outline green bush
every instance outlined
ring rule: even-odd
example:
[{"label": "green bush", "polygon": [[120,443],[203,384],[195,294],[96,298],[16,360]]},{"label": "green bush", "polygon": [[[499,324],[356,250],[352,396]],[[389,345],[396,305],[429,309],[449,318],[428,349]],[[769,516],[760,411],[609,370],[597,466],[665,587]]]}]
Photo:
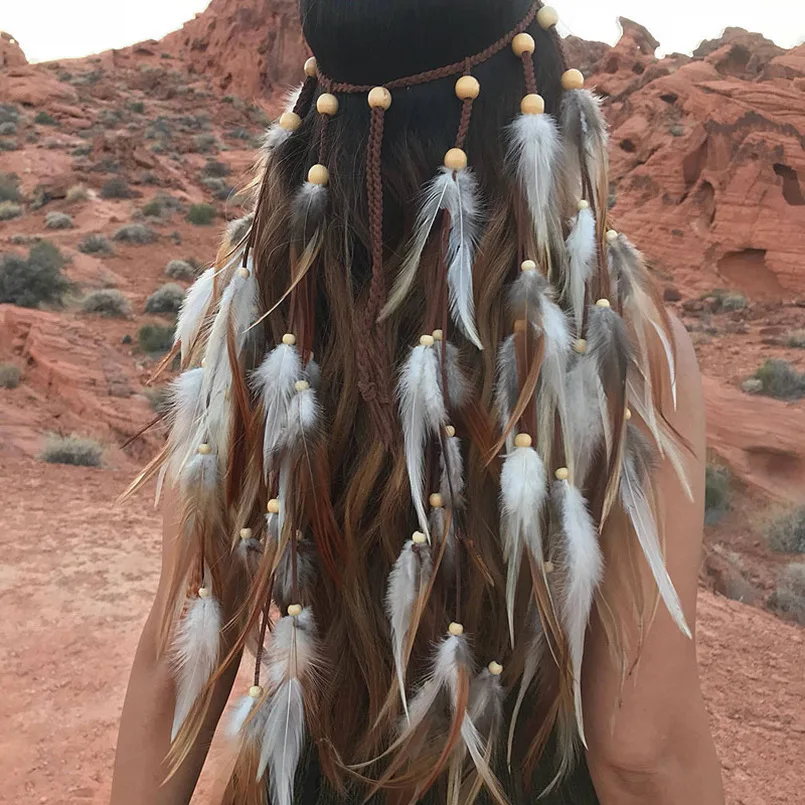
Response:
[{"label": "green bush", "polygon": [[792,331],[788,336],[786,340],[787,347],[805,349],[805,330],[799,329],[801,330]]},{"label": "green bush", "polygon": [[67,192],[66,199],[67,203],[73,203],[82,202],[88,200],[89,196],[87,188],[82,185],[78,184],[70,187]]},{"label": "green bush", "polygon": [[223,201],[227,201],[235,189],[225,179],[216,177],[207,177],[201,180],[201,185],[213,193],[216,199]]},{"label": "green bush", "polygon": [[805,506],[795,507],[776,516],[769,522],[766,531],[766,537],[770,548],[776,552],[788,554],[800,554],[805,553]]},{"label": "green bush", "polygon": [[746,298],[742,293],[721,289],[716,289],[711,292],[703,295],[702,299],[711,303],[712,309],[714,313],[738,311],[744,309],[748,306]]},{"label": "green bush", "polygon": [[72,217],[68,214],[56,211],[47,213],[45,223],[46,228],[56,230],[70,229],[73,228],[74,224]]},{"label": "green bush", "polygon": [[15,389],[19,384],[21,377],[21,370],[17,365],[9,363],[0,364],[0,388],[11,389]]},{"label": "green bush", "polygon": [[19,189],[19,177],[15,174],[0,173],[0,202],[4,201],[19,202],[23,199]]},{"label": "green bush", "polygon": [[155,198],[145,204],[142,209],[142,214],[147,217],[160,218],[163,213],[163,207],[159,200]]},{"label": "green bush", "polygon": [[193,146],[195,151],[201,153],[206,153],[219,150],[219,144],[216,137],[210,133],[202,133],[193,137]]},{"label": "green bush", "polygon": [[194,204],[189,207],[187,216],[187,220],[194,225],[205,226],[212,224],[217,216],[217,211],[214,206],[207,204]]},{"label": "green bush", "polygon": [[121,177],[112,177],[104,183],[100,192],[103,199],[126,199],[131,197],[131,190],[127,181]]},{"label": "green bush", "polygon": [[728,468],[714,464],[708,464],[706,468],[705,513],[705,524],[714,525],[724,516],[729,509],[732,490],[732,478]]},{"label": "green bush", "polygon": [[9,152],[16,151],[20,149],[19,141],[14,138],[4,138],[0,140],[0,152]]},{"label": "green bush", "polygon": [[209,160],[205,165],[203,172],[206,177],[224,177],[230,175],[232,171],[229,165],[223,162],[215,160]]},{"label": "green bush", "polygon": [[17,123],[10,121],[0,123],[0,136],[12,136],[17,134]]},{"label": "green bush", "polygon": [[157,237],[156,233],[146,225],[142,224],[128,224],[120,228],[115,232],[113,237],[115,241],[139,245],[143,245],[152,243],[156,241]]},{"label": "green bush", "polygon": [[170,326],[148,324],[141,327],[138,333],[138,342],[141,350],[150,355],[156,355],[163,354],[169,351],[173,347],[174,327]]},{"label": "green bush", "polygon": [[798,372],[786,361],[778,359],[770,359],[754,373],[753,377],[763,383],[761,393],[779,399],[786,400],[799,399],[805,396],[805,375]]},{"label": "green bush", "polygon": [[167,283],[154,292],[148,299],[145,306],[145,312],[156,314],[178,314],[185,296],[185,290],[180,286],[174,283]]},{"label": "green bush", "polygon": [[36,115],[34,119],[34,123],[44,125],[59,126],[58,121],[45,111],[41,109]]},{"label": "green bush", "polygon": [[792,563],[782,570],[777,587],[769,599],[769,606],[779,613],[787,616],[799,623],[805,625],[805,563]]},{"label": "green bush", "polygon": [[129,103],[127,108],[132,112],[138,114],[145,114],[145,104],[140,101]]},{"label": "green bush", "polygon": [[82,311],[85,313],[93,313],[108,317],[124,317],[130,312],[130,307],[127,299],[119,290],[113,289],[102,289],[93,292],[86,296],[82,303]]},{"label": "green bush", "polygon": [[185,281],[192,281],[196,276],[196,269],[188,261],[177,259],[173,259],[166,264],[165,274],[173,279]]},{"label": "green bush", "polygon": [[114,252],[109,242],[103,235],[97,234],[91,234],[83,238],[78,245],[79,251],[86,254],[95,254],[110,255]]},{"label": "green bush", "polygon": [[93,439],[73,435],[69,436],[60,436],[52,433],[47,439],[40,458],[48,463],[61,464],[89,467],[100,467],[102,463],[103,447]]},{"label": "green bush", "polygon": [[58,249],[46,240],[31,246],[27,260],[13,253],[0,257],[0,303],[9,303],[25,307],[35,307],[42,303],[60,304],[69,284],[62,273],[63,259]]},{"label": "green bush", "polygon": [[23,213],[23,207],[19,204],[12,201],[0,201],[0,221],[6,221],[14,219],[21,216]]}]

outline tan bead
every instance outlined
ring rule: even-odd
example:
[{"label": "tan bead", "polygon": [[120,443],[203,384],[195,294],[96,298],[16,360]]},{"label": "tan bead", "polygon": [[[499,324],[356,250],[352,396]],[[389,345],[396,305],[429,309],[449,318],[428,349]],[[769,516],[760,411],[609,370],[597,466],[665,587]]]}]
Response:
[{"label": "tan bead", "polygon": [[420,341],[420,346],[430,347],[434,345],[435,341],[433,335],[426,334],[421,336]]},{"label": "tan bead", "polygon": [[514,322],[514,333],[525,333],[528,327],[528,323],[527,320],[519,319]]},{"label": "tan bead", "polygon": [[258,699],[262,697],[263,693],[263,687],[256,685],[250,688],[248,695],[253,699]]},{"label": "tan bead", "polygon": [[303,607],[299,604],[292,604],[288,607],[287,614],[292,617],[299,617],[303,611]]},{"label": "tan bead", "polygon": [[446,153],[444,159],[444,166],[450,170],[457,171],[463,170],[467,167],[468,161],[466,153],[461,148],[453,148]]},{"label": "tan bead", "polygon": [[286,333],[282,339],[282,344],[290,346],[295,346],[297,342],[296,336],[291,333]]},{"label": "tan bead", "polygon": [[611,229],[606,232],[606,239],[608,243],[613,243],[618,240],[619,234],[616,230]]},{"label": "tan bead", "polygon": [[524,272],[534,271],[537,269],[537,265],[535,261],[531,260],[525,260],[521,265],[521,270]]},{"label": "tan bead", "polygon": [[503,672],[503,666],[495,661],[493,661],[489,664],[488,669],[489,673],[493,676],[500,676]]},{"label": "tan bead", "polygon": [[625,414],[625,420],[629,422],[632,418],[632,410],[627,408]]},{"label": "tan bead", "polygon": [[588,207],[590,206],[588,201],[584,199],[583,199],[578,202],[577,208],[580,211],[590,208]]},{"label": "tan bead", "polygon": [[521,113],[527,115],[542,115],[545,111],[545,102],[543,96],[533,93],[524,96],[521,102]]},{"label": "tan bead", "polygon": [[556,479],[560,481],[567,481],[569,478],[569,470],[563,467],[556,470],[555,475]]},{"label": "tan bead", "polygon": [[412,538],[413,543],[417,545],[422,545],[427,542],[427,538],[425,534],[418,531],[413,533]]},{"label": "tan bead", "polygon": [[198,446],[197,451],[198,455],[210,455],[212,452],[212,448],[210,444],[203,443]]},{"label": "tan bead", "polygon": [[252,539],[253,535],[253,530],[250,528],[242,528],[240,531],[240,536],[241,540],[246,541]]},{"label": "tan bead", "polygon": [[285,130],[292,132],[297,130],[302,125],[302,118],[297,114],[293,112],[284,112],[279,119],[279,126]]},{"label": "tan bead", "polygon": [[522,433],[517,435],[515,439],[515,446],[518,448],[531,448],[533,444],[533,438],[528,434]]},{"label": "tan bead", "polygon": [[249,269],[245,267],[238,268],[237,275],[243,279],[247,279],[252,275]]},{"label": "tan bead", "polygon": [[456,431],[455,427],[451,425],[447,425],[445,428],[445,432],[448,437],[453,439],[456,435]]},{"label": "tan bead", "polygon": [[310,383],[305,380],[300,380],[295,383],[294,387],[296,392],[302,392],[307,391],[310,387]]},{"label": "tan bead", "polygon": [[588,344],[586,340],[582,338],[578,338],[574,343],[573,347],[575,352],[579,354],[584,354],[587,352]]},{"label": "tan bead", "polygon": [[529,33],[520,33],[515,36],[512,41],[512,50],[517,57],[521,57],[525,54],[533,54],[536,49],[536,44],[534,39]]},{"label": "tan bead", "polygon": [[439,493],[432,493],[429,498],[429,503],[432,508],[437,509],[444,507],[444,501],[443,496]]},{"label": "tan bead", "polygon": [[312,185],[326,186],[329,181],[329,172],[326,166],[319,164],[315,164],[309,169],[307,181]]},{"label": "tan bead", "polygon": [[315,57],[311,57],[306,60],[304,67],[304,71],[307,77],[316,77],[318,71],[317,64]]},{"label": "tan bead", "polygon": [[442,329],[437,329],[433,331],[432,336],[436,342],[441,342],[444,338],[444,333]]},{"label": "tan bead", "polygon": [[200,363],[200,365],[202,368],[206,367],[206,358],[203,358]]},{"label": "tan bead", "polygon": [[562,74],[561,81],[563,89],[568,91],[573,90],[579,90],[584,88],[584,75],[577,69],[573,68]]},{"label": "tan bead", "polygon": [[609,300],[605,298],[604,298],[597,300],[596,305],[597,307],[604,308],[610,308],[611,304]]},{"label": "tan bead", "polygon": [[318,98],[316,104],[317,112],[322,115],[333,116],[338,113],[339,105],[338,99],[335,95],[328,93],[323,93]]},{"label": "tan bead", "polygon": [[559,22],[559,16],[556,10],[552,7],[548,6],[544,6],[537,12],[537,22],[543,30],[548,30]]},{"label": "tan bead", "polygon": [[553,562],[549,561],[548,561],[544,563],[544,569],[546,574],[552,574],[555,570],[555,566]]},{"label": "tan bead", "polygon": [[475,77],[467,75],[458,79],[455,86],[456,95],[460,100],[475,99],[480,95],[480,85],[478,81]]},{"label": "tan bead", "polygon": [[449,634],[456,637],[464,635],[464,627],[461,623],[453,622],[449,625],[448,630]]},{"label": "tan bead", "polygon": [[378,86],[373,88],[368,95],[368,103],[371,108],[380,108],[385,110],[389,109],[392,103],[392,97],[390,92],[387,88]]},{"label": "tan bead", "polygon": [[198,597],[205,600],[211,598],[211,590],[206,587],[200,587],[198,591]]},{"label": "tan bead", "polygon": [[280,510],[280,503],[278,499],[272,499],[268,501],[267,508],[268,513],[273,514],[279,514]]}]

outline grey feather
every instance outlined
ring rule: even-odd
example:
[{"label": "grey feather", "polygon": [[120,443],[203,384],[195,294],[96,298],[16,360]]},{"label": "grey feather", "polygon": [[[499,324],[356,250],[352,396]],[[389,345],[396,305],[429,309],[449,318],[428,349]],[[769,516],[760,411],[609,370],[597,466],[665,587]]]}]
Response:
[{"label": "grey feather", "polygon": [[440,493],[447,508],[456,509],[462,508],[464,504],[464,464],[461,447],[461,440],[457,437],[443,436],[443,447],[444,451],[440,458]]},{"label": "grey feather", "polygon": [[439,357],[440,365],[444,359],[445,363],[444,372],[439,371],[439,381],[442,386],[445,374],[447,381],[447,397],[451,409],[455,411],[463,409],[471,395],[472,389],[471,384],[462,367],[460,350],[453,344],[449,342],[437,343],[435,347]]}]

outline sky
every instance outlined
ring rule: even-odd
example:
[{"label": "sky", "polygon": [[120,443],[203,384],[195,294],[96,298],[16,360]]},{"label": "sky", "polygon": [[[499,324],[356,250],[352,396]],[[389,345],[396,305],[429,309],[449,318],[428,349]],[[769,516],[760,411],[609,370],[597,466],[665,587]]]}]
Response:
[{"label": "sky", "polygon": [[[646,26],[661,43],[660,55],[676,51],[690,53],[703,38],[716,38],[726,26],[737,26],[760,32],[782,46],[791,47],[805,41],[805,4],[800,0],[697,0],[657,1],[633,0],[553,0],[562,20],[561,31],[614,44],[619,35],[617,16],[626,16]],[[140,0],[130,3],[119,0],[0,0],[0,27],[19,41],[31,62],[82,56],[152,38],[159,39],[208,6],[208,0]]]}]

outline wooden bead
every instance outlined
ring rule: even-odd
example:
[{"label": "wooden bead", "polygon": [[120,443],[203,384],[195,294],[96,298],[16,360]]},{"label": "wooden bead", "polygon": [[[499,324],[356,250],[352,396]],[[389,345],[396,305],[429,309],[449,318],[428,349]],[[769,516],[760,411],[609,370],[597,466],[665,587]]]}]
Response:
[{"label": "wooden bead", "polygon": [[299,617],[303,611],[303,607],[299,604],[293,604],[288,607],[287,614],[292,617]]},{"label": "wooden bead", "polygon": [[446,153],[444,159],[444,166],[450,170],[457,171],[463,170],[467,167],[468,161],[466,153],[461,148],[453,148]]},{"label": "wooden bead", "polygon": [[536,44],[534,39],[529,33],[520,33],[515,36],[512,41],[512,49],[514,53],[518,58],[523,56],[525,54],[533,54],[536,49]]},{"label": "wooden bead", "polygon": [[250,528],[242,528],[240,531],[240,536],[241,540],[246,541],[252,539],[253,535],[253,530]]},{"label": "wooden bead", "polygon": [[563,467],[556,470],[555,476],[557,480],[562,481],[567,481],[569,478],[569,470]]},{"label": "wooden bead", "polygon": [[300,380],[295,383],[294,387],[296,392],[302,392],[307,391],[310,387],[310,383],[305,380]]},{"label": "wooden bead", "polygon": [[548,30],[559,22],[559,16],[556,10],[552,7],[548,6],[544,6],[537,12],[537,22],[543,30]]},{"label": "wooden bead", "polygon": [[198,597],[201,599],[207,599],[211,598],[211,590],[206,587],[200,587],[198,591]]},{"label": "wooden bead", "polygon": [[430,347],[434,345],[435,341],[433,335],[426,334],[420,337],[420,346]]},{"label": "wooden bead", "polygon": [[338,113],[339,105],[338,99],[335,95],[328,93],[323,93],[318,98],[316,104],[317,112],[322,115],[333,116]]},{"label": "wooden bead", "polygon": [[322,186],[326,186],[329,181],[329,172],[326,166],[319,164],[315,164],[309,170],[307,179],[310,184]]},{"label": "wooden bead", "polygon": [[515,439],[515,446],[518,448],[531,448],[533,444],[533,440],[531,436],[527,434],[523,433],[518,435]]},{"label": "wooden bead", "polygon": [[448,630],[449,634],[456,637],[464,635],[464,629],[463,625],[459,623],[454,622],[449,625]]},{"label": "wooden bead", "polygon": [[307,76],[312,78],[316,76],[318,71],[317,64],[315,57],[311,57],[306,60],[304,67],[304,71]]},{"label": "wooden bead", "polygon": [[292,132],[297,130],[302,125],[302,118],[297,114],[293,112],[284,112],[279,119],[279,126],[285,130]]},{"label": "wooden bead", "polygon": [[589,208],[589,202],[583,199],[578,202],[578,210],[581,211]]},{"label": "wooden bead", "polygon": [[211,445],[205,443],[198,445],[197,452],[200,455],[211,455],[212,451]]},{"label": "wooden bead", "polygon": [[577,69],[573,68],[563,73],[561,80],[562,88],[567,91],[584,89],[584,75]]},{"label": "wooden bead", "polygon": [[387,88],[378,86],[373,88],[368,95],[368,103],[371,108],[380,108],[385,110],[389,109],[392,103],[392,97],[390,92]]},{"label": "wooden bead", "polygon": [[627,408],[625,414],[625,420],[629,422],[632,418],[632,410]]},{"label": "wooden bead", "polygon": [[475,99],[480,95],[480,85],[478,81],[475,77],[467,75],[458,79],[455,86],[456,95],[460,100]]},{"label": "wooden bead", "polygon": [[493,676],[500,676],[503,672],[503,666],[497,662],[494,661],[489,664],[488,669],[489,673]]},{"label": "wooden bead", "polygon": [[580,338],[575,341],[573,347],[575,352],[579,354],[585,354],[587,350],[588,344],[585,339]]},{"label": "wooden bead", "polygon": [[263,687],[256,685],[250,688],[248,695],[253,699],[258,699],[262,697],[263,693]]},{"label": "wooden bead", "polygon": [[268,501],[267,508],[268,513],[273,514],[279,514],[280,510],[280,504],[278,499],[272,499]]},{"label": "wooden bead", "polygon": [[237,275],[243,279],[247,279],[252,275],[249,269],[245,267],[238,268]]},{"label": "wooden bead", "polygon": [[439,493],[432,493],[429,498],[429,503],[432,508],[437,509],[444,507],[444,501],[443,496]]},{"label": "wooden bead", "polygon": [[534,271],[537,269],[537,265],[535,261],[531,260],[525,260],[521,265],[521,270],[524,272]]},{"label": "wooden bead", "polygon": [[611,304],[609,300],[604,298],[597,300],[596,305],[597,307],[604,308],[610,308]]},{"label": "wooden bead", "polygon": [[412,540],[415,545],[422,545],[427,542],[427,538],[425,534],[418,531],[413,533]]},{"label": "wooden bead", "polygon": [[532,93],[524,96],[521,102],[521,113],[527,115],[539,115],[545,113],[545,101],[541,95]]},{"label": "wooden bead", "polygon": [[445,428],[445,432],[448,437],[453,439],[456,435],[456,431],[455,427],[451,425],[447,425]]},{"label": "wooden bead", "polygon": [[296,336],[291,333],[286,333],[282,339],[282,344],[290,346],[295,346],[297,342]]},{"label": "wooden bead", "polygon": [[443,341],[444,337],[444,333],[442,329],[438,329],[433,331],[432,337],[434,338],[434,341],[439,342]]},{"label": "wooden bead", "polygon": [[608,243],[613,243],[618,240],[619,234],[616,230],[611,229],[606,232],[606,239]]}]

